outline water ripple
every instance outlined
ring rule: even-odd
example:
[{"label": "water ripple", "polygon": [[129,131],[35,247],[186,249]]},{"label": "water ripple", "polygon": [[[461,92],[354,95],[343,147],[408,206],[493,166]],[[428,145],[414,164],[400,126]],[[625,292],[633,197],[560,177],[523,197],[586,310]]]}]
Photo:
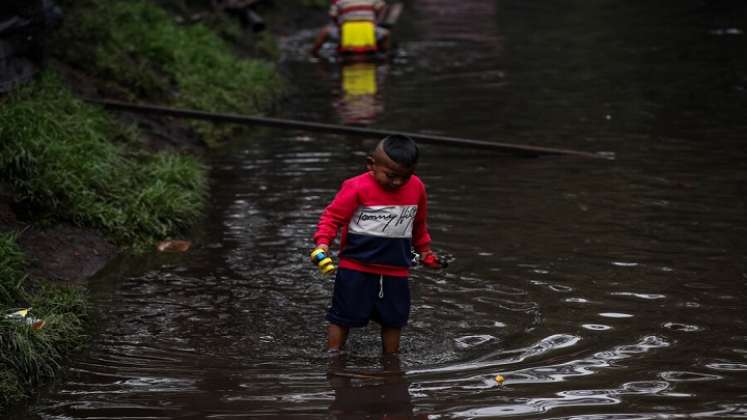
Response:
[{"label": "water ripple", "polygon": [[521,404],[514,403],[484,407],[452,412],[448,417],[461,418],[499,417],[514,416],[520,414],[543,414],[555,409],[581,406],[585,407],[615,405],[619,404],[623,397],[635,395],[655,395],[661,393],[670,387],[668,383],[659,381],[642,381],[623,384],[620,388],[612,389],[574,390],[558,392],[557,397],[531,398]]},{"label": "water ripple", "polygon": [[728,371],[747,371],[747,363],[729,362],[716,362],[712,363],[709,363],[704,366],[715,370]]},{"label": "water ripple", "polygon": [[709,381],[716,380],[724,378],[719,375],[708,374],[695,372],[681,371],[667,371],[660,373],[660,377],[665,380],[669,382],[688,382]]},{"label": "water ripple", "polygon": [[701,331],[704,329],[696,325],[679,323],[673,322],[668,322],[663,324],[664,328],[674,331],[681,332],[694,332]]}]

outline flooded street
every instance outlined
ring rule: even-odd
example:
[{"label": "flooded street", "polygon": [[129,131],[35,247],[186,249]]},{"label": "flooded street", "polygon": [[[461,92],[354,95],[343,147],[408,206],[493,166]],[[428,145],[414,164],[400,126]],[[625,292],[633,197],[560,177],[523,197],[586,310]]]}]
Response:
[{"label": "flooded street", "polygon": [[319,275],[308,260],[315,223],[343,180],[364,171],[364,158],[377,140],[262,128],[211,155],[212,181],[209,215],[195,233],[195,249],[186,254],[154,254],[115,261],[93,280],[91,290],[99,314],[90,349],[74,357],[63,379],[18,418],[55,419],[404,418],[495,418],[504,417],[572,419],[747,418],[747,222],[747,54],[747,8],[736,2],[682,0],[641,3],[620,1],[410,0],[395,33],[398,49],[390,64],[345,66],[310,61],[291,46],[310,42],[310,33],[288,40],[282,68],[294,92],[281,117],[332,123],[365,123],[371,127],[614,154],[615,160],[556,157],[527,158],[455,147],[423,146],[418,173],[429,189],[429,226],[435,251],[453,258],[446,271],[412,270],[412,312],[399,359],[382,359],[377,325],[353,332],[345,359],[330,361],[324,353],[326,314],[333,282]]}]

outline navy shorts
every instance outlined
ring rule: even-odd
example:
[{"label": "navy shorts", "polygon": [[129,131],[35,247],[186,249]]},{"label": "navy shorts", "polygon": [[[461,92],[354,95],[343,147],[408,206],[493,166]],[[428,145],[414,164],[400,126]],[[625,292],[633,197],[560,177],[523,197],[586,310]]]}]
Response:
[{"label": "navy shorts", "polygon": [[334,324],[346,327],[365,327],[371,319],[385,327],[400,328],[406,325],[409,317],[410,307],[410,297],[409,282],[407,277],[397,277],[368,273],[342,268],[338,268],[335,281],[333,298],[331,307],[327,311],[326,319]]}]

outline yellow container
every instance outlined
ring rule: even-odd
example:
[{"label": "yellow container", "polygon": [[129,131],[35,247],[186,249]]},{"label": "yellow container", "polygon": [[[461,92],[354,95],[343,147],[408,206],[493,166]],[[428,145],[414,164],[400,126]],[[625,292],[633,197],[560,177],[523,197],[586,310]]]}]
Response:
[{"label": "yellow container", "polygon": [[341,34],[341,42],[340,47],[341,51],[358,52],[374,51],[378,48],[376,39],[375,26],[373,22],[365,21],[350,21],[342,23]]}]

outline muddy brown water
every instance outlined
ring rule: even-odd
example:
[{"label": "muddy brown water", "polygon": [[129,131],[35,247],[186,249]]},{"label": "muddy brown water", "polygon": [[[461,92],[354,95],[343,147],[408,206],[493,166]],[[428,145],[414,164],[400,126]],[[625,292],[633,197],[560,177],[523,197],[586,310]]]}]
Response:
[{"label": "muddy brown water", "polygon": [[[745,221],[747,75],[745,9],[738,2],[508,1],[425,1],[411,2],[397,29],[398,51],[392,63],[349,73],[335,65],[309,62],[292,48],[309,42],[310,32],[288,38],[283,69],[297,92],[282,116],[328,122],[365,122],[375,127],[611,153],[616,161],[560,157],[529,159],[458,148],[426,146],[418,172],[430,189],[430,227],[436,250],[454,258],[447,271],[413,270],[413,311],[399,360],[382,360],[375,327],[353,333],[346,359],[331,362],[323,353],[324,315],[333,285],[306,262],[313,225],[343,179],[361,172],[365,155],[376,139],[349,139],[341,136],[265,130],[235,141],[211,157],[213,183],[209,216],[196,234],[197,247],[185,255],[155,255],[116,261],[97,277],[91,289],[100,314],[91,349],[73,358],[64,376],[21,417],[48,419],[347,418],[496,418],[500,417],[598,419],[706,418],[747,418],[747,330],[745,320],[747,227]],[[498,373],[507,379],[501,387],[493,380]]]}]

